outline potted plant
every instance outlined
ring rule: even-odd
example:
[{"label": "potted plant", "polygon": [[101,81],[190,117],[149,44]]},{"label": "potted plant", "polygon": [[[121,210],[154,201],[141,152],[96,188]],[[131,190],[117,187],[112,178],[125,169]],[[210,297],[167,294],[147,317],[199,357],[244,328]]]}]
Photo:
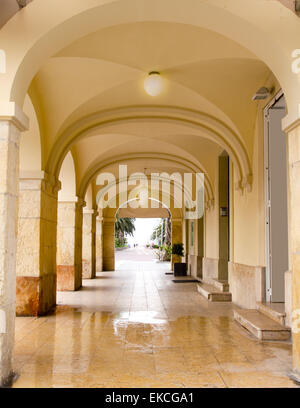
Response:
[{"label": "potted plant", "polygon": [[186,276],[186,263],[182,263],[181,260],[181,259],[184,255],[183,247],[183,243],[174,243],[172,247],[172,255],[174,255],[173,259],[174,261],[174,266],[173,268],[174,272],[174,276]]}]

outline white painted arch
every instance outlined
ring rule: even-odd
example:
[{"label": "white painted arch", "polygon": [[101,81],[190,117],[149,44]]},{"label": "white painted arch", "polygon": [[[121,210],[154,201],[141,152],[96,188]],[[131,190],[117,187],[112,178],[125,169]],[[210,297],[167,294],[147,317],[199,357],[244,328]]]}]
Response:
[{"label": "white painted arch", "polygon": [[179,165],[188,172],[197,173],[204,173],[205,177],[205,183],[204,185],[208,203],[213,204],[214,200],[214,195],[213,190],[212,183],[208,174],[206,170],[202,166],[198,166],[191,162],[187,160],[171,154],[145,153],[135,153],[133,154],[127,154],[119,156],[115,156],[103,161],[101,159],[92,164],[88,170],[83,178],[79,187],[78,194],[81,198],[84,196],[87,189],[91,182],[99,173],[103,171],[108,167],[113,164],[125,162],[129,161],[129,162],[138,160],[143,159],[159,159],[168,163],[173,164]]},{"label": "white painted arch", "polygon": [[196,131],[200,137],[208,139],[214,142],[226,150],[237,169],[239,176],[239,183],[240,187],[251,186],[252,176],[252,172],[249,158],[244,145],[239,136],[231,129],[226,125],[217,119],[204,113],[182,108],[167,107],[159,106],[137,106],[133,107],[128,107],[118,108],[96,113],[76,122],[59,136],[51,152],[46,168],[47,172],[51,174],[58,174],[60,166],[66,154],[75,142],[79,140],[101,132],[107,131],[108,128],[120,126],[125,123],[135,124],[147,121],[151,122],[170,123]]},{"label": "white painted arch", "polygon": [[[71,0],[35,0],[9,20],[0,33],[0,43],[7,56],[7,73],[0,76],[0,87],[4,101],[13,101],[21,106],[31,81],[44,61],[74,41],[96,30],[109,26],[134,22],[153,21],[181,23],[209,29],[235,41],[251,51],[269,67],[278,79],[287,98],[289,117],[293,120],[299,117],[298,105],[300,98],[300,76],[291,73],[291,52],[298,47],[297,41],[300,35],[300,27],[298,17],[278,2],[251,0],[251,7],[242,5],[240,0],[212,0],[208,2],[193,0],[142,0]],[[282,28],[286,31],[285,36],[278,32],[276,23],[280,15]],[[25,33],[16,41],[12,41],[17,28]]]}]

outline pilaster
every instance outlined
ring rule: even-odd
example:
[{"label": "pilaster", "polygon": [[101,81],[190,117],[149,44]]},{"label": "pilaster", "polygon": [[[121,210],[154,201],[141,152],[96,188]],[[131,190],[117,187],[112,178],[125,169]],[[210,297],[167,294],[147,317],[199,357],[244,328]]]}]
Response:
[{"label": "pilaster", "polygon": [[16,287],[16,260],[17,238],[17,226],[18,222],[17,213],[18,209],[19,147],[21,132],[28,128],[28,119],[14,102],[0,103],[0,386],[10,384],[13,376],[12,371],[12,357],[14,341],[15,311]]},{"label": "pilaster", "polygon": [[103,271],[114,271],[115,269],[115,219],[113,218],[103,218]]},{"label": "pilaster", "polygon": [[16,314],[22,316],[34,316],[43,315],[50,311],[56,304],[56,239],[57,217],[57,193],[60,188],[60,182],[46,173],[42,172],[29,172],[20,174],[19,187],[19,204],[18,227],[16,272],[17,276],[16,301]]},{"label": "pilaster", "polygon": [[73,201],[62,201],[58,202],[58,217],[57,240],[57,291],[72,291],[80,289],[82,285],[82,228],[83,208],[85,203],[80,197]]},{"label": "pilaster", "polygon": [[96,211],[88,209],[83,209],[83,225],[82,232],[83,236],[82,241],[82,275],[84,279],[91,279],[95,278],[96,274],[96,251],[95,246],[96,236]]}]

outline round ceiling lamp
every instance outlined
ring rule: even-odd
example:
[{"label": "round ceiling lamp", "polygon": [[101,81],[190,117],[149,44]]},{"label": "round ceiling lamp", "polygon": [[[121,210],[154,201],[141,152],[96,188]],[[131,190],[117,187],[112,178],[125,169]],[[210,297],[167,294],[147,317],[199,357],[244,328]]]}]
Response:
[{"label": "round ceiling lamp", "polygon": [[147,94],[151,96],[157,96],[162,92],[163,86],[163,80],[159,72],[153,71],[148,74],[148,75],[144,82],[144,88]]}]

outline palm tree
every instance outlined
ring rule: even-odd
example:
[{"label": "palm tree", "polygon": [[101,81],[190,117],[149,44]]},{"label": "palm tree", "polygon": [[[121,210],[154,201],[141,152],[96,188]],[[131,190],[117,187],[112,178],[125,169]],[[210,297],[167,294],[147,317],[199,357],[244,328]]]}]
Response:
[{"label": "palm tree", "polygon": [[125,242],[125,235],[129,235],[133,236],[134,230],[135,232],[135,228],[134,221],[135,223],[135,218],[121,218],[117,217],[115,224],[115,237],[119,239],[120,243],[124,244]]},{"label": "palm tree", "polygon": [[155,240],[157,237],[159,240],[160,245],[164,244],[168,246],[171,245],[171,220],[168,218],[164,218],[166,219],[161,219],[159,225],[155,227],[151,236],[151,240]]},{"label": "palm tree", "polygon": [[160,237],[161,237],[161,231],[162,227],[161,222],[158,224],[159,225],[155,227],[151,236],[151,240],[153,240],[153,241]]},{"label": "palm tree", "polygon": [[170,218],[167,218],[165,221],[165,245],[170,246],[171,244],[171,222]]}]

